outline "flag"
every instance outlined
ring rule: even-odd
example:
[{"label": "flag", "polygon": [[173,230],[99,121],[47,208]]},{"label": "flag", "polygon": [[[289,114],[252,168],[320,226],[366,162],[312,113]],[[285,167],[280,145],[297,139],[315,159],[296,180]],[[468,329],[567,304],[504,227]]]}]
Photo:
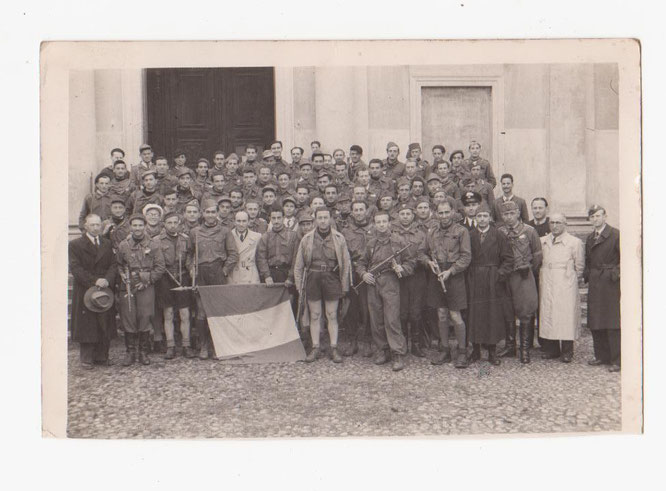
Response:
[{"label": "flag", "polygon": [[230,363],[261,363],[298,361],[305,359],[305,353],[292,312],[288,289],[279,286],[271,287],[261,284],[248,285],[233,285],[199,286],[198,291],[206,313],[216,356]]}]

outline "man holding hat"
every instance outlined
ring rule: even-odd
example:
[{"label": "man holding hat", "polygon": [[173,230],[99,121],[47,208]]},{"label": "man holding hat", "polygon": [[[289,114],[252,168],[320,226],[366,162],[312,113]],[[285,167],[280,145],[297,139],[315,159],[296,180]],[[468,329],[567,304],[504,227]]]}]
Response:
[{"label": "man holding hat", "polygon": [[116,334],[115,309],[112,309],[114,295],[110,287],[114,286],[117,268],[110,240],[101,236],[102,228],[102,220],[98,215],[90,214],[84,220],[84,235],[71,241],[68,246],[69,254],[69,269],[74,278],[71,317],[72,339],[80,343],[80,360],[83,368],[92,369],[94,364],[109,364],[108,354],[110,341]]},{"label": "man holding hat", "polygon": [[127,340],[128,351],[123,365],[128,366],[134,363],[138,355],[139,363],[146,365],[150,363],[147,355],[149,343],[149,338],[155,311],[155,285],[165,272],[165,265],[161,246],[158,239],[151,239],[145,231],[146,219],[142,214],[134,214],[130,219],[130,236],[121,242],[117,254],[117,267],[121,277],[119,309]]},{"label": "man holding hat", "polygon": [[[202,203],[203,215],[203,224],[193,229],[190,234],[190,238],[193,245],[192,251],[193,257],[190,263],[190,275],[196,278],[196,284],[202,286],[228,284],[228,278],[238,261],[239,257],[234,238],[229,227],[222,225],[218,217],[218,204],[211,200],[207,200]],[[201,348],[199,358],[203,360],[208,359],[210,355],[210,333],[206,318],[206,313],[200,299],[197,294],[197,310],[195,322],[198,331]],[[230,200],[227,205],[230,207]]]},{"label": "man holding hat", "polygon": [[389,142],[386,148],[387,154],[387,158],[382,161],[382,165],[384,173],[389,180],[395,181],[404,174],[405,164],[397,159],[400,152],[398,145],[393,142]]},{"label": "man holding hat", "polygon": [[515,356],[516,338],[515,316],[519,319],[520,353],[520,363],[530,363],[530,343],[533,339],[533,331],[534,327],[530,320],[536,313],[538,305],[538,297],[535,278],[535,273],[539,270],[542,260],[542,251],[540,239],[536,231],[531,227],[521,221],[519,205],[514,201],[510,200],[501,204],[503,223],[498,230],[508,238],[513,254],[513,269],[508,279],[508,283],[513,311],[512,320],[507,324],[505,348],[500,356]]},{"label": "man holding hat", "polygon": [[620,238],[619,231],[606,223],[607,218],[606,211],[602,206],[592,205],[588,211],[588,217],[594,227],[594,232],[588,236],[585,246],[585,262],[584,279],[589,284],[588,297],[588,310],[587,325],[592,332],[595,357],[587,363],[593,366],[608,364],[610,372],[619,372],[621,364],[620,285]]}]

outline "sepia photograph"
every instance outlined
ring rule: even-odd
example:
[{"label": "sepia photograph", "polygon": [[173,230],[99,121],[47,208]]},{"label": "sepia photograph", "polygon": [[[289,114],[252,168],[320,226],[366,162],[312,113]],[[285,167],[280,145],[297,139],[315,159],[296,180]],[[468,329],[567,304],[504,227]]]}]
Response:
[{"label": "sepia photograph", "polygon": [[642,325],[640,107],[640,48],[633,40],[496,41],[45,42],[41,51],[43,304],[42,325],[43,429],[47,435],[77,439],[200,439],[538,436],[642,432]]}]

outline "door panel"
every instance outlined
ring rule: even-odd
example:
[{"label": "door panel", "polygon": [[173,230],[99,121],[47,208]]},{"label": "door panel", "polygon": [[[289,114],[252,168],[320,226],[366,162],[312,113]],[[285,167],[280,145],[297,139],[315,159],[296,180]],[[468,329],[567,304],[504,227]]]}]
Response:
[{"label": "door panel", "polygon": [[470,140],[476,140],[482,145],[481,156],[491,161],[492,151],[492,101],[491,87],[423,87],[422,92],[422,134],[424,153],[430,161],[432,145],[443,144],[447,150],[445,158],[449,159],[450,153],[458,149],[463,150],[466,158],[469,154],[468,148]]},{"label": "door panel", "polygon": [[213,151],[222,149],[227,155],[231,152],[243,153],[247,144],[254,143],[263,149],[275,136],[274,74],[272,68],[190,68],[186,69],[147,69],[148,141],[159,155],[165,154],[171,162],[175,149],[180,148],[188,153],[188,165],[193,166],[199,158],[204,157],[212,161]]}]

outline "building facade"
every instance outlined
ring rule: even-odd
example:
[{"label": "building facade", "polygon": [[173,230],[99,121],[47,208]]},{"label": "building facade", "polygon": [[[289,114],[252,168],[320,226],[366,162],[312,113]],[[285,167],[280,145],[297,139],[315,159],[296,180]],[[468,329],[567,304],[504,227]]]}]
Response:
[{"label": "building facade", "polygon": [[283,142],[285,159],[291,146],[302,146],[309,155],[310,142],[317,139],[328,152],[356,144],[364,148],[364,160],[386,157],[386,145],[390,140],[400,145],[402,160],[410,142],[421,142],[426,160],[434,143],[446,146],[446,159],[453,150],[461,149],[468,155],[467,145],[472,138],[482,144],[482,156],[490,160],[497,176],[507,172],[515,175],[515,193],[529,201],[535,196],[546,196],[553,208],[564,212],[574,221],[584,221],[589,203],[601,203],[607,207],[612,222],[617,223],[619,209],[618,108],[618,69],[616,64],[497,64],[489,65],[377,66],[104,70],[70,71],[69,89],[69,222],[76,225],[82,199],[90,191],[91,177],[110,162],[109,151],[116,146],[125,149],[127,162],[138,163],[138,146],[145,142],[153,145],[156,155],[165,155],[171,160],[176,147],[187,150],[190,164],[200,156],[212,159],[213,150],[241,152],[249,142],[263,147],[275,138]]}]

